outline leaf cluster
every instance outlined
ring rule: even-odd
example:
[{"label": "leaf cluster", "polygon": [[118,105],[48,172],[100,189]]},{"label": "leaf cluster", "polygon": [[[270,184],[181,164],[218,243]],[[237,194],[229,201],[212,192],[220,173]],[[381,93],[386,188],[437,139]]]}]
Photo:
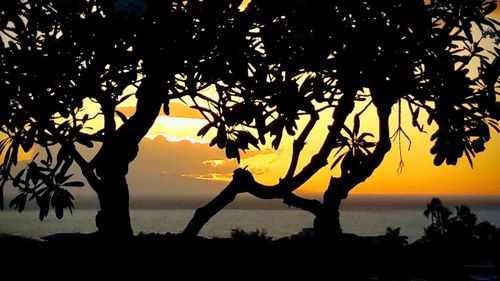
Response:
[{"label": "leaf cluster", "polygon": [[73,201],[75,199],[67,189],[69,187],[84,187],[84,182],[70,180],[73,175],[68,173],[73,161],[69,154],[63,149],[60,149],[55,160],[53,159],[51,151],[47,149],[45,153],[46,158],[36,162],[38,152],[34,157],[32,161],[28,163],[26,168],[20,170],[12,179],[12,185],[17,188],[21,193],[11,200],[9,207],[16,209],[20,212],[24,211],[27,201],[35,200],[39,208],[39,219],[42,220],[47,216],[51,207],[55,210],[56,217],[60,219],[63,217],[66,207],[71,213],[74,207]]}]

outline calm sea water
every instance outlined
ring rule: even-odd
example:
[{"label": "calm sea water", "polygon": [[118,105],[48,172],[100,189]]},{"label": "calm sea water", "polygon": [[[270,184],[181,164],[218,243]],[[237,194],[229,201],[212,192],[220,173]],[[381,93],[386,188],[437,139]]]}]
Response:
[{"label": "calm sea water", "polygon": [[[224,210],[212,219],[203,229],[200,234],[207,237],[228,237],[232,229],[239,228],[249,231],[260,229],[266,230],[269,235],[276,238],[288,236],[297,233],[303,229],[312,226],[313,215],[299,210],[282,210]],[[401,227],[402,234],[408,236],[410,241],[414,241],[422,236],[424,227],[427,221],[422,214],[422,209],[406,208],[386,210],[344,210],[341,215],[341,221],[344,232],[354,233],[360,235],[377,235],[384,234],[387,227]],[[76,232],[87,233],[95,231],[94,217],[97,210],[81,210],[74,210],[73,215],[67,215],[61,220],[56,219],[52,212],[42,223],[38,219],[38,213],[34,210],[27,210],[20,214],[13,211],[6,211],[0,212],[0,233],[4,233],[36,238],[56,233]],[[175,233],[181,232],[193,214],[194,210],[177,209],[142,210],[133,209],[131,213],[133,226],[136,233],[164,233],[168,232]],[[500,228],[500,208],[483,209],[478,210],[472,210],[478,215],[478,221],[488,221]]]}]

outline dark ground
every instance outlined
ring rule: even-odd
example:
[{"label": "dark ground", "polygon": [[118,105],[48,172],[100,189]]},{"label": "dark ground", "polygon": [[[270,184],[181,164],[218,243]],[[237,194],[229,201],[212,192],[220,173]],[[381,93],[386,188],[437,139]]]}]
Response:
[{"label": "dark ground", "polygon": [[128,241],[102,240],[91,234],[62,234],[49,237],[45,242],[13,236],[0,236],[1,266],[2,276],[23,276],[27,273],[34,274],[37,280],[64,279],[84,279],[110,276],[115,280],[121,278],[144,280],[225,280],[429,280],[475,280],[472,278],[492,278],[500,276],[498,243],[488,243],[453,241],[417,243],[406,245],[399,239],[389,239],[385,237],[362,237],[346,234],[336,242],[319,241],[311,237],[274,240],[264,237],[241,236],[233,239],[210,239],[200,238],[190,239],[171,234],[155,234],[139,235]]}]

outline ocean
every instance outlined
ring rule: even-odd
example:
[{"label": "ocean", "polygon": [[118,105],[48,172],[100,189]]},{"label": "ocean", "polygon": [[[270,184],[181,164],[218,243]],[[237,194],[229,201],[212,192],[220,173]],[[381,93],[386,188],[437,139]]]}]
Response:
[{"label": "ocean", "polygon": [[[344,232],[367,236],[380,235],[385,233],[387,227],[400,227],[402,235],[408,236],[410,242],[414,241],[423,236],[423,229],[428,222],[423,213],[425,206],[423,200],[410,204],[400,199],[395,200],[401,204],[392,203],[382,198],[374,199],[354,201],[342,207],[341,216],[341,222]],[[233,208],[225,209],[215,216],[202,230],[200,235],[207,237],[229,237],[232,229],[240,228],[247,231],[264,230],[269,235],[275,238],[290,236],[312,226],[313,216],[306,212],[295,209],[275,208],[268,206],[263,209],[257,209],[253,204],[251,208],[241,209]],[[89,233],[96,231],[94,219],[97,209],[75,209],[72,215],[67,213],[62,220],[58,220],[52,211],[46,219],[42,222],[38,220],[38,211],[31,209],[20,213],[10,210],[0,211],[0,233],[24,236],[34,238],[38,238],[57,233]],[[136,234],[143,233],[180,233],[194,213],[194,209],[157,209],[131,208],[132,225]],[[484,204],[484,199],[468,202],[472,210],[478,217],[478,222],[487,221],[500,228],[500,204],[491,200]]]}]

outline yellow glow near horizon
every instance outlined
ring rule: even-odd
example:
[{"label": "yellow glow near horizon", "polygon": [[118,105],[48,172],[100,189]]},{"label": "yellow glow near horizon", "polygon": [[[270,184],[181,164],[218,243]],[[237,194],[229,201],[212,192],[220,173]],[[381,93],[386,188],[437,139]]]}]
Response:
[{"label": "yellow glow near horizon", "polygon": [[[434,167],[433,162],[433,156],[429,151],[432,145],[429,139],[435,128],[427,127],[427,133],[422,133],[410,126],[405,124],[404,130],[410,135],[412,142],[412,148],[408,152],[408,142],[403,139],[402,148],[404,167],[402,174],[397,173],[400,160],[399,156],[398,143],[393,143],[393,147],[386,157],[381,165],[367,181],[356,187],[352,192],[359,194],[474,194],[489,195],[500,195],[500,177],[498,177],[497,159],[500,159],[500,137],[494,134],[486,146],[486,151],[477,155],[474,161],[474,170],[469,165],[464,156],[456,166],[446,166]],[[248,158],[242,153],[241,167],[248,166],[258,181],[265,184],[275,184],[285,174],[288,167],[293,139],[285,136],[279,150],[273,153],[266,152],[261,154],[258,153]],[[330,172],[329,165],[322,169],[302,187],[298,191],[303,194],[316,195],[323,193],[328,183],[330,177],[338,175],[338,168]],[[319,121],[317,128],[313,130],[300,160],[299,169],[306,164],[322,143],[323,138],[326,134],[327,122],[325,117]],[[174,122],[169,125],[171,129],[182,127],[185,137],[192,137],[204,123],[199,121],[193,121],[161,118],[160,123],[151,130],[159,133],[163,128],[167,128],[166,122]],[[369,120],[377,120],[368,116],[362,120],[362,127],[367,131],[377,131],[372,129],[375,123]],[[207,165],[220,165],[225,159],[207,159]],[[390,129],[395,130],[396,115],[394,111]],[[229,180],[228,177],[207,178],[202,179],[213,180]],[[408,125],[409,116],[403,115],[403,119]],[[175,137],[182,137],[182,133],[177,130]],[[298,123],[304,124],[307,120],[302,120]],[[333,161],[333,152],[329,162]],[[168,136],[171,131],[163,133]]]},{"label": "yellow glow near horizon", "polygon": [[[492,195],[500,195],[500,181],[498,163],[500,156],[500,137],[491,128],[492,138],[486,145],[486,151],[477,155],[474,161],[474,170],[470,167],[465,157],[459,160],[459,165],[435,167],[432,163],[433,156],[429,152],[432,145],[429,139],[431,134],[435,131],[435,127],[425,127],[426,133],[422,133],[411,126],[411,118],[405,113],[403,117],[404,130],[410,135],[412,142],[411,151],[407,150],[408,145],[407,141],[403,139],[402,149],[404,164],[403,172],[398,176],[397,171],[399,160],[398,144],[393,142],[393,148],[387,155],[382,164],[367,181],[356,187],[352,192],[358,194],[471,194]],[[205,138],[197,137],[198,130],[208,122],[198,117],[195,111],[181,104],[173,104],[175,109],[170,116],[159,116],[146,137],[151,138],[161,135],[169,141],[187,140],[193,143],[208,143],[215,130],[211,130]],[[279,150],[273,153],[258,153],[248,157],[242,152],[241,167],[248,166],[258,181],[265,184],[275,184],[286,173],[291,155],[293,138],[284,136]],[[331,112],[323,112],[323,116],[311,134],[301,156],[298,169],[307,164],[311,157],[316,152],[325,136]],[[328,183],[330,177],[338,175],[338,170],[331,171],[328,166],[322,169],[297,191],[302,194],[318,195],[323,193]],[[369,108],[361,123],[361,130],[377,133],[377,127],[375,115],[373,108]],[[230,180],[230,176],[215,175],[210,178],[203,175],[189,175],[199,179],[225,181]],[[87,113],[97,110],[97,105],[86,101],[85,105]],[[390,130],[394,131],[397,114],[393,108]],[[202,161],[220,161],[215,163],[222,164],[226,159],[203,159]],[[100,127],[102,120],[96,120],[92,122],[94,128]],[[135,101],[131,98],[125,106],[133,106]],[[303,127],[307,121],[301,119],[298,124]],[[22,158],[29,158],[30,154],[23,154]],[[356,110],[360,110],[361,105],[357,105]],[[261,148],[270,149],[269,145]],[[347,124],[353,122],[351,117]],[[331,154],[330,163],[334,160]]]},{"label": "yellow glow near horizon", "polygon": [[[403,121],[405,132],[410,136],[412,143],[411,149],[408,150],[408,141],[402,138],[402,151],[404,166],[401,174],[397,173],[400,160],[398,142],[393,143],[392,148],[374,174],[354,189],[351,193],[364,194],[467,194],[500,195],[500,178],[498,174],[499,170],[497,164],[500,157],[500,139],[498,134],[493,134],[492,138],[486,145],[486,151],[477,155],[474,161],[474,170],[470,167],[467,160],[464,156],[456,166],[448,166],[444,165],[437,167],[433,165],[433,156],[430,152],[431,145],[430,136],[435,130],[434,126],[426,128],[427,133],[423,133],[409,125],[410,117],[403,115]],[[259,158],[255,156],[247,160],[243,160],[242,165],[247,165],[261,169],[265,168],[267,172],[255,177],[264,183],[272,184],[285,174],[291,154],[292,138],[285,138],[279,151],[274,154],[267,154]],[[322,169],[298,191],[303,194],[319,194],[324,192],[330,177],[339,175],[339,168],[330,171],[330,165],[333,160],[334,151],[329,158],[330,164]],[[316,152],[325,136],[327,123],[321,119],[317,128],[313,131],[301,157],[299,168],[307,164],[311,157]],[[375,114],[368,112],[366,118],[362,118],[362,130],[376,132]],[[397,119],[394,111],[391,120],[391,131],[395,130]]]},{"label": "yellow glow near horizon", "polygon": [[[351,193],[356,194],[389,194],[438,195],[477,195],[500,196],[500,135],[491,128],[492,138],[486,145],[486,150],[474,158],[474,168],[470,167],[466,157],[461,158],[456,166],[443,165],[439,167],[433,166],[433,156],[430,152],[431,147],[430,136],[435,130],[435,126],[426,126],[427,133],[421,133],[411,125],[411,118],[406,110],[402,117],[405,131],[411,138],[412,144],[409,151],[407,139],[402,139],[402,152],[404,167],[401,174],[397,174],[400,158],[397,141],[390,150],[383,162],[365,182],[358,185]],[[211,130],[205,137],[198,137],[196,132],[207,123],[196,110],[190,109],[181,103],[173,101],[171,105],[171,116],[160,115],[146,136],[151,139],[160,136],[171,142],[188,141],[195,145],[208,144],[215,130]],[[241,153],[242,159],[239,167],[248,167],[259,183],[274,185],[286,174],[291,156],[293,138],[284,136],[279,149],[269,153],[271,140],[267,141],[268,145],[261,148],[263,152]],[[308,139],[300,159],[297,171],[309,163],[311,158],[322,144],[330,121],[331,112],[325,112]],[[334,150],[330,156],[328,165],[323,168],[301,187],[297,192],[304,195],[318,197],[322,195],[328,185],[330,177],[339,175],[339,168],[330,170],[330,165],[333,161]],[[231,173],[217,173],[216,169],[228,163],[236,168],[235,161],[224,159],[200,159],[200,162],[214,169],[214,173],[208,174],[177,175],[201,180],[218,181],[231,181]],[[361,130],[377,134],[377,118],[371,107],[362,119]],[[87,99],[83,101],[85,110],[79,114],[80,118],[85,114],[93,115],[99,112],[99,105]],[[91,133],[103,127],[102,116],[86,123],[94,129],[88,129]],[[23,162],[33,157],[33,150],[25,152],[20,148],[18,159]],[[137,101],[134,96],[119,106],[134,108]],[[394,132],[396,125],[396,112],[394,108],[391,120],[391,131]],[[492,14],[495,19],[500,19],[500,8]],[[129,86],[123,94],[133,93],[136,89]],[[298,123],[300,129],[308,121],[302,118]],[[121,126],[121,120],[116,116],[117,125]],[[241,6],[247,5],[251,0],[245,0]],[[352,124],[352,114],[346,125]],[[168,155],[169,151],[156,151]],[[4,155],[0,155],[1,165]],[[210,149],[218,150],[217,145]],[[6,137],[0,134],[0,140]],[[359,104],[356,109],[360,110]]]},{"label": "yellow glow near horizon", "polygon": [[172,141],[187,140],[194,143],[209,143],[210,139],[197,136],[198,129],[209,123],[205,120],[196,118],[177,117],[161,116],[157,117],[155,124],[149,131],[146,137],[152,139],[158,136],[164,136],[167,140]]},{"label": "yellow glow near horizon", "polygon": [[[474,161],[474,169],[470,167],[465,157],[459,160],[457,166],[433,166],[433,156],[429,151],[432,145],[429,139],[431,134],[435,131],[435,127],[425,127],[427,133],[422,133],[411,126],[411,118],[406,114],[402,115],[405,132],[411,137],[412,143],[411,150],[407,151],[408,145],[407,141],[403,138],[402,149],[404,164],[403,172],[398,175],[397,171],[400,159],[398,148],[398,143],[394,143],[392,148],[381,165],[367,181],[356,187],[352,192],[358,194],[424,194],[428,195],[461,194],[500,195],[500,180],[498,164],[500,157],[500,136],[491,129],[492,138],[486,145],[486,151],[478,154]],[[214,130],[202,138],[196,135],[198,130],[208,122],[197,117],[196,111],[179,104],[173,103],[171,116],[159,116],[146,137],[151,138],[162,136],[169,141],[187,140],[193,143],[200,143],[207,144],[210,140]],[[293,138],[284,136],[279,150],[272,153],[268,152],[270,139],[267,146],[263,147],[264,153],[253,153],[247,157],[242,153],[241,167],[248,166],[258,181],[265,184],[276,184],[285,174],[288,167],[292,149]],[[323,116],[311,134],[301,156],[298,169],[306,165],[322,143],[329,124],[331,112],[323,112]],[[338,168],[331,171],[328,164],[298,190],[299,193],[316,196],[323,193],[331,176],[338,176]],[[377,121],[373,109],[369,109],[362,120],[362,131],[369,131],[376,134]],[[180,175],[206,180],[227,181],[231,178],[224,174],[215,173],[210,175]],[[214,168],[225,164],[227,159],[199,159],[203,163]],[[86,110],[80,114],[98,112],[98,105],[87,100],[83,103]],[[120,106],[125,107],[135,107],[136,99],[132,97]],[[102,119],[99,118],[89,123],[95,129],[102,127]],[[396,113],[393,109],[391,121],[391,131],[394,132],[396,125]],[[298,127],[303,127],[308,120],[301,119]],[[494,17],[499,18],[500,10],[496,9]],[[30,153],[22,154],[22,158],[29,158]],[[126,93],[131,93],[135,89],[129,88]],[[330,164],[333,160],[333,152],[329,159]],[[158,151],[158,153],[168,153],[168,151]],[[118,125],[122,122],[117,118]],[[245,5],[251,1],[245,0]],[[212,149],[218,149],[215,145]]]}]

